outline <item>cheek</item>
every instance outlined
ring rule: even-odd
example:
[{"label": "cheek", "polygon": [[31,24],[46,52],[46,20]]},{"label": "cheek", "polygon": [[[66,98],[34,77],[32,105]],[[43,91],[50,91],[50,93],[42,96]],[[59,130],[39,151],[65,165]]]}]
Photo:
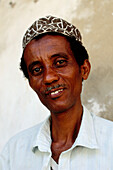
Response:
[{"label": "cheek", "polygon": [[[69,83],[73,85],[77,85],[76,84],[81,78],[81,74],[79,70],[79,68],[76,68],[74,69],[71,68],[67,70],[66,69],[62,77],[64,77],[65,80],[68,80]],[[67,73],[67,74],[66,75],[66,73]]]},{"label": "cheek", "polygon": [[40,90],[40,81],[36,80],[38,79],[32,78],[30,76],[29,80],[29,84],[30,86],[35,92]]},{"label": "cheek", "polygon": [[78,71],[80,70],[75,70],[77,71],[72,71],[74,72],[70,73],[71,75],[72,76],[68,78],[68,81],[71,87],[72,92],[75,92],[79,91],[80,92],[81,91],[82,83],[82,77],[80,72]]},{"label": "cheek", "polygon": [[35,91],[41,101],[44,100],[44,95],[43,97],[44,93],[43,93],[45,89],[43,85],[42,86],[42,81],[39,79],[31,78],[33,79],[30,79],[29,83],[30,87],[34,90],[32,91]]}]

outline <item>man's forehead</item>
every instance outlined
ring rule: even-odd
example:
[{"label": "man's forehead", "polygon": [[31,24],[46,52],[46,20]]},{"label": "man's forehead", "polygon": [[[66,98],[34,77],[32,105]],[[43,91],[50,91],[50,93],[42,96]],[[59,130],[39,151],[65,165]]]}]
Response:
[{"label": "man's forehead", "polygon": [[54,55],[54,51],[55,53],[56,54],[65,52],[69,52],[69,54],[71,50],[70,45],[70,43],[64,35],[59,35],[55,34],[55,35],[48,34],[44,34],[39,38],[40,37],[36,37],[28,43],[25,49],[24,53],[28,52],[29,53],[35,53],[43,51],[44,52],[49,52],[49,53]]},{"label": "man's forehead", "polygon": [[51,16],[47,16],[42,18],[41,18],[34,22],[31,26],[32,27],[29,27],[25,34],[23,38],[23,49],[25,49],[26,45],[33,39],[36,37],[45,33],[51,33],[49,32],[59,33],[63,35],[65,35],[69,37],[74,37],[76,40],[77,41],[81,43],[82,45],[82,38],[80,33],[78,29],[73,25],[66,21],[61,18],[59,18]]}]

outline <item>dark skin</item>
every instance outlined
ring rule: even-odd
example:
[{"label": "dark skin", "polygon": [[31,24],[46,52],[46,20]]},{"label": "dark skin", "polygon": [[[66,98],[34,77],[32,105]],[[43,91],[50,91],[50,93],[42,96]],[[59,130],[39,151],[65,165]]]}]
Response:
[{"label": "dark skin", "polygon": [[43,104],[50,110],[51,116],[51,133],[52,143],[51,147],[52,155],[53,159],[58,163],[59,157],[62,152],[69,149],[73,144],[78,134],[81,122],[83,111],[81,101],[82,79],[87,80],[90,70],[90,64],[88,60],[85,60],[83,65],[79,67],[71,50],[70,45],[66,38],[62,36],[58,35],[46,35],[38,40],[33,40],[26,46],[24,54],[24,59],[27,66],[29,77],[29,83],[31,87],[37,94]]}]

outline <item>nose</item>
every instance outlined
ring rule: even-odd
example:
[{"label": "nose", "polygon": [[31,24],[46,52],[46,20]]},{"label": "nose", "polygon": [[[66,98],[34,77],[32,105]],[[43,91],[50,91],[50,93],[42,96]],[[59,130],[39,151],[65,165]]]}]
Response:
[{"label": "nose", "polygon": [[59,80],[59,76],[57,72],[50,67],[46,68],[44,72],[44,76],[43,79],[45,84],[50,84],[54,82]]}]

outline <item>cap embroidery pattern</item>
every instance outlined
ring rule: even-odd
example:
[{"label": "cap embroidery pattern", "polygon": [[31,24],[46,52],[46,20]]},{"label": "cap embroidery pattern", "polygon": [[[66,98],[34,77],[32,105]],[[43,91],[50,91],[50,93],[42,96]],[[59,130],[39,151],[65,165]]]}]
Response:
[{"label": "cap embroidery pattern", "polygon": [[81,35],[79,31],[75,26],[64,20],[63,19],[51,16],[47,16],[42,18],[41,18],[33,23],[28,29],[25,34],[23,38],[23,45],[22,43],[23,49],[24,49],[29,42],[34,38],[39,35],[45,33],[53,32],[60,33],[67,36],[72,37],[73,37],[82,44],[82,39]]}]

